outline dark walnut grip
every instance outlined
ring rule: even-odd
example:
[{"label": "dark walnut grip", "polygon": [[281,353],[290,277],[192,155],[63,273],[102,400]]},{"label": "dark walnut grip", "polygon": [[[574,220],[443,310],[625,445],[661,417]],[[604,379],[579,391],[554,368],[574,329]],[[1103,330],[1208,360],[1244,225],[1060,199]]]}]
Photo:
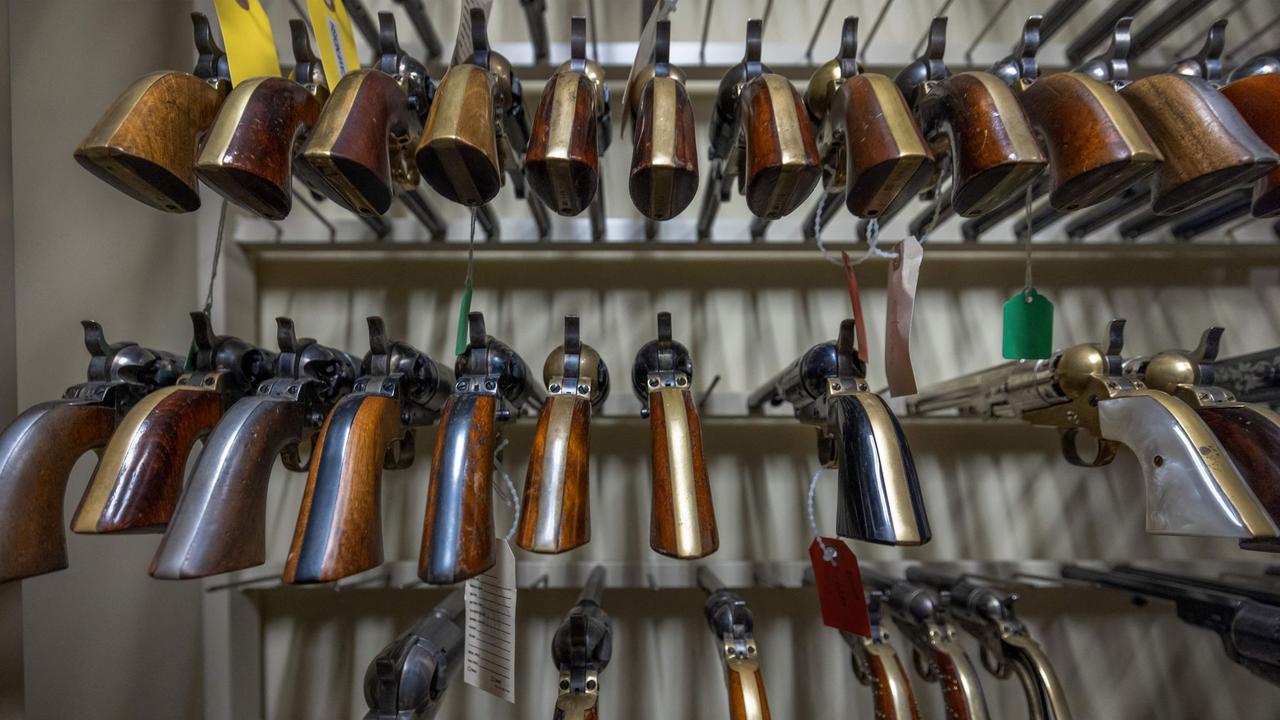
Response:
[{"label": "dark walnut grip", "polygon": [[383,215],[390,207],[394,192],[390,153],[393,144],[409,143],[421,127],[417,116],[409,110],[405,94],[393,78],[378,70],[354,70],[342,78],[325,104],[300,156],[296,171],[305,182],[350,211],[366,215]]},{"label": "dark walnut grip", "polygon": [[219,392],[183,386],[176,386],[158,390],[146,396],[125,416],[104,451],[98,467],[72,521],[72,530],[78,533],[161,532],[170,520],[182,490],[184,473],[188,457],[196,442],[208,434],[223,415],[222,396]]},{"label": "dark walnut grip", "polygon": [[515,537],[517,546],[529,551],[543,553],[562,553],[587,543],[590,539],[589,454],[590,403],[586,398],[556,395],[549,398],[541,410],[530,456],[523,494],[521,523]]},{"label": "dark walnut grip", "polygon": [[1164,155],[1164,164],[1155,177],[1152,208],[1158,214],[1172,214],[1189,208],[1230,188],[1250,183],[1264,176],[1276,166],[1277,156],[1257,135],[1231,103],[1214,87],[1200,78],[1171,74],[1160,74],[1142,78],[1120,92]]},{"label": "dark walnut grip", "polygon": [[672,77],[655,77],[643,90],[638,107],[629,180],[629,191],[635,207],[646,217],[660,221],[670,219],[680,214],[692,201],[696,195],[699,179],[694,115],[691,103],[684,85]]},{"label": "dark walnut grip", "polygon": [[194,165],[203,135],[212,126],[226,92],[190,73],[167,71],[150,74],[137,81],[116,98],[74,153],[76,160],[91,173],[138,201],[167,212],[192,212],[200,206]]},{"label": "dark walnut grip", "polygon": [[449,397],[444,408],[431,468],[418,575],[429,584],[453,584],[481,574],[496,562],[494,546],[494,522],[492,510],[492,477],[498,436],[496,424],[496,398],[488,395],[460,394]]},{"label": "dark walnut grip", "polygon": [[664,555],[681,559],[696,559],[710,555],[718,549],[718,534],[705,462],[699,418],[690,391],[672,388],[649,393],[652,482],[650,544],[653,550]]},{"label": "dark walnut grip", "polygon": [[416,154],[416,161],[422,176],[433,189],[451,201],[474,207],[486,204],[496,196],[502,184],[501,166],[497,148],[492,81],[487,71],[470,64],[452,66],[438,86]]},{"label": "dark walnut grip", "polygon": [[1066,71],[1037,80],[1022,95],[1022,105],[1048,151],[1053,180],[1048,202],[1054,209],[1065,212],[1090,206],[1113,196],[1158,170],[1164,157],[1126,102],[1109,86],[1082,73]]},{"label": "dark walnut grip", "polygon": [[111,408],[54,401],[34,406],[17,417],[0,435],[0,548],[0,583],[64,569],[68,564],[63,518],[64,498],[69,475],[79,457],[90,450],[106,445],[115,426],[115,416]]},{"label": "dark walnut grip", "polygon": [[[1280,73],[1245,78],[1231,83],[1222,88],[1222,93],[1232,104],[1258,136],[1274,151],[1280,152],[1280,104]],[[1256,182],[1252,212],[1255,217],[1270,217],[1280,214],[1280,165]]]},{"label": "dark walnut grip", "polygon": [[768,704],[762,675],[755,663],[743,663],[750,666],[741,670],[729,669],[727,673],[727,684],[729,704],[729,716],[731,720],[770,720],[771,716]]},{"label": "dark walnut grip", "polygon": [[1240,473],[1268,514],[1280,525],[1280,429],[1271,415],[1249,407],[1198,407],[1198,414],[1225,449]]},{"label": "dark walnut grip", "polygon": [[847,163],[847,186],[846,203],[850,212],[861,218],[880,217],[898,198],[914,196],[933,174],[935,159],[900,91],[889,77],[876,74],[861,74],[846,80],[837,93],[831,109],[834,121],[843,121]]},{"label": "dark walnut grip", "polygon": [[911,453],[897,420],[883,400],[873,393],[860,392],[836,397],[830,408],[829,426],[838,429],[833,441],[838,467],[837,531],[840,536],[888,545],[920,545],[930,541],[931,533]]},{"label": "dark walnut grip", "polygon": [[307,482],[283,576],[284,582],[299,584],[331,582],[380,566],[383,562],[380,487],[387,448],[401,437],[400,402],[394,398],[359,394],[343,397],[330,412],[315,441]]},{"label": "dark walnut grip", "polygon": [[270,220],[281,220],[290,213],[292,198],[292,165],[297,141],[315,125],[321,110],[321,101],[300,84],[282,77],[267,77],[248,80],[235,87],[227,97],[197,161],[196,171],[199,178],[236,205]]},{"label": "dark walnut grip", "polygon": [[775,219],[788,215],[806,199],[821,178],[821,167],[812,126],[800,95],[785,77],[768,73],[748,83],[743,89],[740,101],[746,139],[745,172],[741,180],[749,209],[758,217]]},{"label": "dark walnut grip", "polygon": [[300,442],[306,419],[301,403],[256,396],[244,398],[234,404],[209,436],[152,561],[149,572],[154,578],[177,579],[204,577],[260,565],[266,561],[266,498],[271,472],[281,451]]},{"label": "dark walnut grip", "polygon": [[585,210],[595,196],[599,182],[599,162],[594,84],[586,75],[574,72],[559,72],[548,81],[534,116],[529,144],[525,158],[524,172],[529,184],[546,205],[561,215],[574,216]]}]

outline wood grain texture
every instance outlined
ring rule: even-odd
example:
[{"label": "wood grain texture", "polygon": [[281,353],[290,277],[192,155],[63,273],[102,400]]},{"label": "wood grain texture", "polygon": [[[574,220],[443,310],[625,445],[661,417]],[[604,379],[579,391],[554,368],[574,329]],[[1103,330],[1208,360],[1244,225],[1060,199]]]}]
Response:
[{"label": "wood grain texture", "polygon": [[494,565],[496,557],[494,547],[494,522],[492,510],[492,477],[498,437],[496,423],[496,398],[488,395],[454,394],[448,400],[444,408],[431,468],[418,574],[428,584],[452,585],[480,574]]},{"label": "wood grain texture", "polygon": [[254,78],[235,87],[227,97],[197,160],[196,172],[200,179],[237,206],[271,220],[281,220],[290,213],[292,198],[292,165],[298,141],[315,125],[321,110],[321,101],[298,82],[279,77]]},{"label": "wood grain texture", "polygon": [[148,571],[153,577],[169,579],[199,578],[261,565],[266,559],[266,537],[267,491],[272,470],[283,449],[300,442],[305,422],[302,403],[251,395],[234,404],[210,434],[183,492]]},{"label": "wood grain texture", "polygon": [[541,410],[532,445],[523,493],[521,521],[515,537],[516,545],[528,551],[552,554],[566,552],[590,541],[589,455],[590,403],[586,398],[561,395],[554,395],[548,399]]},{"label": "wood grain texture", "polygon": [[727,674],[727,683],[729,706],[729,716],[731,720],[770,720],[771,716],[762,675],[757,668],[754,672],[738,672],[731,669]]},{"label": "wood grain texture", "polygon": [[641,95],[635,120],[634,143],[629,178],[629,191],[634,205],[641,214],[654,220],[662,221],[676,217],[694,200],[699,184],[695,120],[692,105],[684,84],[671,77],[660,77],[647,84]]},{"label": "wood grain texture", "polygon": [[[718,549],[718,533],[705,462],[699,418],[690,391],[668,389],[649,394],[652,477],[650,544],[653,550],[664,555],[681,559],[696,559],[710,555]],[[662,395],[668,393],[672,408],[666,407]],[[672,416],[683,408],[684,419]]]},{"label": "wood grain texture", "polygon": [[873,695],[874,719],[879,720],[919,720],[919,712],[906,671],[896,653],[890,653],[883,656],[876,653],[867,653],[866,658],[871,681],[871,688]]},{"label": "wood grain texture", "polygon": [[850,212],[861,218],[880,217],[899,198],[915,196],[934,173],[935,159],[900,90],[888,77],[862,74],[846,80],[834,97],[832,121],[842,121],[844,125],[847,188],[846,204]]},{"label": "wood grain texture", "polygon": [[464,64],[451,67],[438,86],[416,154],[416,161],[422,176],[430,186],[448,200],[470,206],[484,205],[495,198],[502,185],[502,169],[498,154],[494,111],[493,82],[488,72],[474,65]]},{"label": "wood grain texture", "polygon": [[1036,81],[1022,94],[1022,105],[1048,151],[1053,180],[1049,201],[1053,208],[1065,212],[1087,207],[1109,198],[1156,172],[1163,161],[1162,155],[1127,103],[1110,87],[1082,73],[1068,72],[1054,74]]},{"label": "wood grain texture", "polygon": [[93,174],[138,201],[167,212],[192,212],[200,206],[194,165],[202,138],[213,123],[226,92],[188,72],[166,71],[146,75],[124,91],[108,108],[73,154],[76,160]]},{"label": "wood grain texture", "polygon": [[389,445],[401,436],[400,403],[394,398],[357,394],[343,397],[330,412],[316,439],[308,478],[283,576],[284,582],[299,584],[331,582],[381,565],[383,561],[380,490],[384,458]]},{"label": "wood grain texture", "polygon": [[821,167],[812,126],[800,95],[786,79],[778,75],[767,74],[744,85],[740,99],[740,110],[746,138],[745,173],[741,180],[748,207],[758,217],[776,219],[790,214],[807,198],[821,178]]},{"label": "wood grain texture", "polygon": [[548,207],[563,216],[576,216],[586,209],[595,196],[599,182],[598,126],[594,84],[586,75],[574,72],[560,72],[553,76],[546,85],[533,118],[531,136],[525,157],[524,171],[528,183]]},{"label": "wood grain texture", "polygon": [[176,385],[153,392],[133,407],[121,422],[102,455],[102,459],[73,518],[72,530],[78,533],[162,532],[172,516],[182,489],[187,459],[196,442],[211,431],[223,414],[222,393]]},{"label": "wood grain texture", "polygon": [[[1245,78],[1231,83],[1222,88],[1222,93],[1232,104],[1258,136],[1274,151],[1280,152],[1280,73]],[[1280,165],[1256,182],[1252,212],[1255,217],[1272,217],[1280,214]]]},{"label": "wood grain texture", "polygon": [[335,202],[353,212],[368,215],[381,215],[387,212],[394,196],[390,151],[396,144],[413,142],[422,128],[417,117],[408,107],[405,94],[392,77],[376,70],[363,69],[351,72],[342,78],[323,107],[310,136],[305,143],[295,169],[300,178]]},{"label": "wood grain texture", "polygon": [[1247,407],[1197,407],[1198,414],[1221,443],[1244,479],[1269,515],[1280,526],[1280,428],[1261,414]]},{"label": "wood grain texture", "polygon": [[63,518],[64,498],[69,475],[78,458],[86,452],[106,445],[115,426],[114,410],[107,407],[53,401],[34,406],[17,417],[0,435],[0,549],[0,583],[64,569],[68,564]]},{"label": "wood grain texture", "polygon": [[1231,188],[1252,183],[1276,167],[1277,156],[1254,132],[1232,103],[1208,83],[1198,78],[1171,74],[1156,74],[1136,81],[1121,91],[1121,96],[1128,102],[1163,154],[1165,161],[1156,178],[1153,189],[1153,210],[1160,214],[1172,214],[1189,208]]},{"label": "wood grain texture", "polygon": [[[984,698],[979,687],[975,698],[966,687],[966,674],[971,680],[976,680],[972,667],[962,668],[953,656],[947,652],[933,652],[933,664],[942,693],[947,720],[989,720]],[[967,658],[962,658],[963,663],[969,664]]]}]

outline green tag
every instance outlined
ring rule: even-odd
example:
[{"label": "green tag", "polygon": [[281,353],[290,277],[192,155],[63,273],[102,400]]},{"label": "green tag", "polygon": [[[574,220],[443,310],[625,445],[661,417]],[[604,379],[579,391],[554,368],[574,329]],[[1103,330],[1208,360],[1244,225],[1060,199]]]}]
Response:
[{"label": "green tag", "polygon": [[1049,358],[1053,352],[1053,304],[1032,288],[1018,293],[1004,304],[1003,315],[1003,341],[1002,356],[1007,359],[1036,359]]},{"label": "green tag", "polygon": [[468,321],[471,305],[473,287],[470,276],[468,276],[464,289],[457,326],[456,349],[456,355],[461,355],[466,352],[469,342],[469,326]]}]

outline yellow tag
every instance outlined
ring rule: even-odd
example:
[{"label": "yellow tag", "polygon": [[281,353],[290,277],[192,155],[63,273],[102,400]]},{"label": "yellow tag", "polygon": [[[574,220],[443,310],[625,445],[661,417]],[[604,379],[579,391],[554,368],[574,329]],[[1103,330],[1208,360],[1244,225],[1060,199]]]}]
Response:
[{"label": "yellow tag", "polygon": [[340,79],[348,73],[359,68],[358,51],[355,43],[350,20],[342,0],[308,0],[308,8],[313,32],[319,45],[319,51],[327,82],[330,88],[335,87]]},{"label": "yellow tag", "polygon": [[232,83],[236,85],[250,78],[281,75],[280,65],[268,17],[258,0],[215,0],[215,6],[228,59]]}]

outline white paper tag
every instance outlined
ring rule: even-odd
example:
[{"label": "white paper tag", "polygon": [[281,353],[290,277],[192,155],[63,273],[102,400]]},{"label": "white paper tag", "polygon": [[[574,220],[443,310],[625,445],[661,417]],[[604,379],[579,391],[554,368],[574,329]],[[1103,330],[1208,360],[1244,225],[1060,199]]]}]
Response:
[{"label": "white paper tag", "polygon": [[509,545],[505,540],[497,539],[496,563],[489,571],[465,582],[466,630],[465,655],[465,682],[514,704],[515,700],[515,623],[516,609],[515,558]]},{"label": "white paper tag", "polygon": [[887,290],[887,312],[885,350],[884,360],[890,395],[896,397],[915,394],[917,389],[910,353],[910,334],[920,266],[922,262],[923,248],[914,237],[909,236],[895,247],[897,257],[890,262]]}]

